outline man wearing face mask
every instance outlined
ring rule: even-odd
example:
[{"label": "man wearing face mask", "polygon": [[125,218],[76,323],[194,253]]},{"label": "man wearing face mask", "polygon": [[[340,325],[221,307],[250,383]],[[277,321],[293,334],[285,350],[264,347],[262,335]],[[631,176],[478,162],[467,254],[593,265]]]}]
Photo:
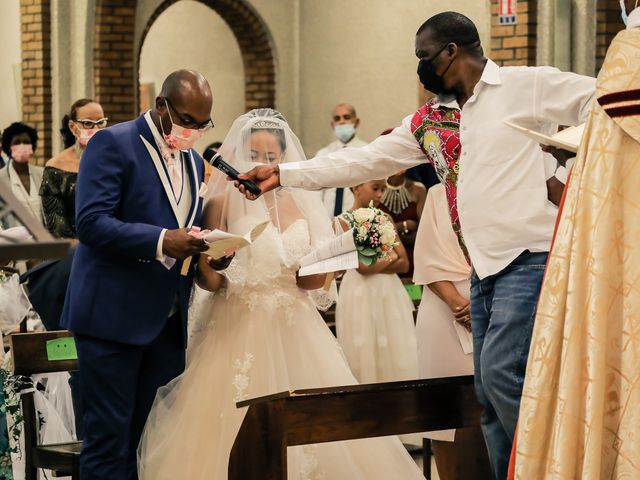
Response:
[{"label": "man wearing face mask", "polygon": [[[330,124],[337,139],[317,152],[316,156],[320,157],[347,147],[361,147],[367,144],[366,142],[357,137],[357,130],[360,121],[353,106],[344,102],[335,106],[333,110]],[[337,216],[348,210],[353,203],[353,195],[349,188],[336,188],[326,189],[321,192],[322,201],[325,206],[330,217],[332,218]]]},{"label": "man wearing face mask", "polygon": [[[189,235],[190,228],[199,224],[205,187],[203,183],[204,168],[202,159],[192,147],[211,126],[212,93],[207,81],[199,72],[180,70],[168,75],[153,108],[133,121],[125,122],[96,132],[88,143],[79,169],[76,199],[76,222],[79,241],[75,255],[60,325],[75,333],[80,369],[80,383],[83,400],[84,442],[80,462],[81,477],[89,479],[136,479],[136,451],[140,436],[157,390],[184,370],[188,305],[196,262],[192,262],[187,275],[180,275],[183,260],[207,249],[205,242]],[[217,269],[226,267],[228,260],[210,263]]]},{"label": "man wearing face mask", "polygon": [[597,81],[596,98],[570,178],[539,302],[522,400],[515,460],[516,478],[531,479],[554,477],[592,480],[608,478],[640,478],[638,427],[640,420],[639,388],[636,381],[639,365],[637,332],[640,328],[640,294],[637,287],[640,276],[640,253],[637,247],[640,236],[640,163],[640,9],[638,0],[621,0],[622,18],[627,27],[612,40]]},{"label": "man wearing face mask", "polygon": [[474,340],[474,363],[477,397],[485,408],[482,424],[495,479],[505,479],[516,424],[536,304],[553,232],[557,209],[548,199],[546,180],[554,174],[554,165],[538,144],[508,127],[504,122],[509,121],[550,134],[556,132],[559,125],[578,125],[586,120],[591,108],[595,87],[595,79],[546,67],[500,67],[484,56],[477,29],[470,19],[456,12],[445,12],[428,19],[416,32],[415,53],[419,60],[418,75],[425,88],[437,94],[436,98],[405,118],[401,126],[360,149],[346,149],[299,164],[257,167],[243,176],[257,183],[263,192],[280,185],[313,189],[352,185],[371,179],[385,177],[428,160],[433,164],[441,182],[445,185],[452,224],[462,249],[473,267],[471,282],[470,316]]},{"label": "man wearing face mask", "polygon": [[[0,181],[4,182],[7,187],[11,188],[13,194],[33,216],[41,222],[43,221],[42,206],[39,191],[43,176],[43,168],[35,165],[30,165],[29,161],[32,157],[37,144],[38,137],[35,129],[23,123],[15,122],[5,129],[2,135],[2,150],[9,159],[8,164],[0,170]],[[18,226],[19,223],[5,218],[2,225],[3,229]]]}]

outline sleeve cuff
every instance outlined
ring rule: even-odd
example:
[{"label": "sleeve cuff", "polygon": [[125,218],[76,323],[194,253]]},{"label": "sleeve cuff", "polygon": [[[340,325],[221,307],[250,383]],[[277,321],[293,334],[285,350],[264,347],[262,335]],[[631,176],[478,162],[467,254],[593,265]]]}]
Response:
[{"label": "sleeve cuff", "polygon": [[170,270],[176,263],[176,259],[175,259],[164,254],[163,253],[162,249],[164,237],[167,230],[163,228],[159,236],[156,251],[156,258],[166,269]]},{"label": "sleeve cuff", "polygon": [[279,165],[279,179],[280,185],[284,187],[291,186],[295,186],[291,177],[295,177],[295,172],[301,168],[300,162],[292,162],[290,163],[284,163]]},{"label": "sleeve cuff", "polygon": [[157,244],[156,253],[156,260],[162,262],[165,260],[165,256],[162,249],[164,237],[167,230],[166,228],[163,228],[159,236]]}]

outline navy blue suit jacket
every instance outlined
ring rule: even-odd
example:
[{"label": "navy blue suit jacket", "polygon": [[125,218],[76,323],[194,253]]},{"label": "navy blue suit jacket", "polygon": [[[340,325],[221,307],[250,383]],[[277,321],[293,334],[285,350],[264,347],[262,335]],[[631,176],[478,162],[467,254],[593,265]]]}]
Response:
[{"label": "navy blue suit jacket", "polygon": [[[156,143],[144,117],[140,116],[137,120],[121,123],[98,132],[91,139],[81,160],[76,193],[76,221],[79,244],[75,253],[61,321],[62,326],[77,334],[133,345],[147,345],[162,331],[177,295],[183,326],[183,340],[186,345],[186,328],[188,304],[196,261],[192,262],[188,276],[180,276],[181,260],[168,270],[155,258],[158,239],[163,228],[172,229],[180,228],[155,165],[140,136],[157,149]],[[184,179],[191,183],[192,203],[189,216],[194,218],[193,225],[200,225],[202,202],[198,194],[204,175],[203,159],[192,149],[194,162],[183,152],[183,162],[186,167]]]}]

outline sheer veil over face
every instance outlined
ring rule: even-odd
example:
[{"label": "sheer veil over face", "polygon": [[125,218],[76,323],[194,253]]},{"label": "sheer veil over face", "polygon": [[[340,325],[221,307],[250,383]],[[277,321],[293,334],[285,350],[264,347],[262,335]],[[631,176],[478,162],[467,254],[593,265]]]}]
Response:
[{"label": "sheer veil over face", "polygon": [[[272,276],[281,271],[282,267],[293,269],[294,265],[288,265],[284,254],[281,235],[296,222],[305,222],[308,228],[311,248],[329,240],[333,235],[332,224],[317,193],[296,189],[283,189],[266,193],[254,201],[250,201],[240,194],[222,172],[214,171],[210,179],[203,217],[203,228],[217,228],[236,234],[244,234],[259,223],[269,220],[273,227],[267,229],[255,244],[238,252],[234,261],[239,267],[250,266],[255,276],[254,281],[259,282],[262,275]],[[267,164],[304,161],[306,157],[298,139],[280,113],[272,109],[259,109],[250,111],[235,120],[219,151],[223,158],[238,171],[246,171],[258,164]]]}]

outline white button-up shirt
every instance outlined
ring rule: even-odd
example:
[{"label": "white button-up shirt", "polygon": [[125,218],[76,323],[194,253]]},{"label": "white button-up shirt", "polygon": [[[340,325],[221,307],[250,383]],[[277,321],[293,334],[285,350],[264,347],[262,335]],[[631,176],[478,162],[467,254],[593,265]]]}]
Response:
[{"label": "white button-up shirt", "polygon": [[[320,157],[344,148],[358,148],[366,145],[368,143],[355,136],[349,142],[345,143],[339,140],[336,140],[317,152],[316,157]],[[327,210],[329,216],[333,217],[335,208],[336,198],[336,189],[334,188],[322,190],[321,195],[322,202]],[[341,213],[344,213],[352,207],[354,202],[354,197],[352,193],[348,188],[343,190],[342,209]]]},{"label": "white button-up shirt", "polygon": [[[505,120],[548,134],[556,133],[558,125],[577,125],[586,121],[595,93],[595,79],[546,67],[499,67],[489,59],[481,78],[461,112],[460,135],[461,149],[457,190],[458,211],[463,235],[474,268],[480,279],[500,272],[525,250],[536,252],[549,251],[557,209],[548,200],[545,167],[545,155],[535,141],[505,125]],[[379,137],[367,146],[356,149],[345,149],[304,162],[280,164],[280,181],[283,186],[298,186],[311,189],[355,185],[371,179],[384,178],[425,161],[425,156],[411,131],[411,114],[389,135]]]}]

